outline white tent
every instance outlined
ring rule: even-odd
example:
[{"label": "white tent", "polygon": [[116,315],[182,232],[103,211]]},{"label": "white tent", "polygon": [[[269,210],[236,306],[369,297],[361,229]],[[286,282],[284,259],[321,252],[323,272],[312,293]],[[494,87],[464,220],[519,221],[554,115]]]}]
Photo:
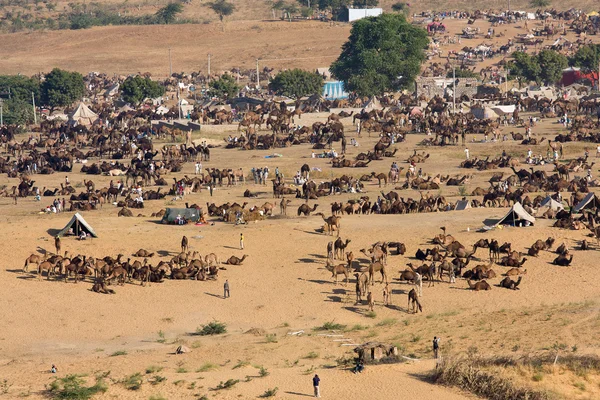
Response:
[{"label": "white tent", "polygon": [[494,226],[502,225],[521,226],[527,226],[535,224],[535,218],[528,213],[522,206],[521,204],[517,202],[513,206],[506,215],[499,220]]},{"label": "white tent", "polygon": [[573,212],[577,213],[584,209],[590,209],[596,207],[596,208],[600,208],[600,200],[596,197],[594,193],[588,193],[584,199],[582,200],[574,207]]},{"label": "white tent", "polygon": [[482,108],[472,108],[471,111],[476,118],[479,119],[496,119],[498,118],[498,114],[497,114],[489,107],[486,107]]},{"label": "white tent", "polygon": [[540,209],[544,208],[548,208],[554,210],[560,210],[564,209],[564,206],[559,202],[555,200],[550,196],[547,196],[540,204]]},{"label": "white tent", "polygon": [[90,109],[81,101],[79,105],[73,113],[69,115],[69,121],[72,123],[76,123],[79,125],[89,126],[98,120],[99,116]]},{"label": "white tent", "polygon": [[56,235],[59,237],[70,235],[79,236],[82,230],[93,237],[97,238],[97,235],[93,229],[84,219],[79,213],[75,213],[66,226]]},{"label": "white tent", "polygon": [[376,109],[380,109],[382,108],[381,104],[378,99],[374,96],[365,104],[364,109],[371,110]]}]

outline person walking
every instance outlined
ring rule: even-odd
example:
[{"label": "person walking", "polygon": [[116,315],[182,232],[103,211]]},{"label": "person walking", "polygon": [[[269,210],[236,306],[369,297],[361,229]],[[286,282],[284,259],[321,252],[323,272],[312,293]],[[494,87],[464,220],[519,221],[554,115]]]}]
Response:
[{"label": "person walking", "polygon": [[209,182],[209,190],[211,198],[213,196],[213,192],[214,188],[212,181],[210,184]]},{"label": "person walking", "polygon": [[435,336],[432,342],[434,355],[435,360],[436,359],[438,359],[439,353],[439,343],[440,339],[436,337]]},{"label": "person walking", "polygon": [[467,160],[469,160],[470,156],[469,148],[465,148],[464,153],[465,151],[466,159]]},{"label": "person walking", "polygon": [[312,380],[313,382],[314,393],[314,397],[318,398],[322,397],[320,395],[320,379],[318,375],[316,373]]},{"label": "person walking", "polygon": [[240,249],[243,250],[244,248],[244,237],[242,233],[240,233]]},{"label": "person walking", "polygon": [[224,297],[225,299],[230,297],[230,289],[229,284],[227,279],[224,284]]}]

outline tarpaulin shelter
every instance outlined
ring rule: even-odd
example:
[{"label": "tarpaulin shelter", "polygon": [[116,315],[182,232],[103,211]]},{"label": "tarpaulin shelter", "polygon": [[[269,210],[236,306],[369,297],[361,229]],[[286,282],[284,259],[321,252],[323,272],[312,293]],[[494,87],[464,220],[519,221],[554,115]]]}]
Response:
[{"label": "tarpaulin shelter", "polygon": [[471,111],[474,116],[478,119],[496,119],[498,118],[498,114],[497,114],[489,107],[486,107],[482,108],[472,108]]},{"label": "tarpaulin shelter", "polygon": [[582,200],[574,207],[573,212],[577,213],[584,209],[599,208],[600,208],[600,200],[598,199],[594,193],[588,193],[584,199]]},{"label": "tarpaulin shelter", "polygon": [[176,224],[178,217],[184,219],[189,222],[199,222],[201,214],[199,209],[195,208],[167,208],[163,217],[160,223],[167,224]]},{"label": "tarpaulin shelter", "polygon": [[555,200],[550,196],[547,196],[540,204],[540,209],[544,208],[549,208],[553,210],[560,210],[564,209],[564,206],[559,202]]},{"label": "tarpaulin shelter", "polygon": [[456,204],[454,210],[457,211],[461,211],[472,208],[469,200],[458,200]]},{"label": "tarpaulin shelter", "polygon": [[522,206],[518,201],[513,206],[508,213],[497,222],[494,226],[503,225],[519,226],[519,227],[531,225],[535,224],[535,218],[528,213]]},{"label": "tarpaulin shelter", "polygon": [[91,236],[97,239],[97,235],[91,226],[85,220],[79,213],[76,213],[67,224],[56,236],[61,237],[68,235],[80,236],[82,231]]}]

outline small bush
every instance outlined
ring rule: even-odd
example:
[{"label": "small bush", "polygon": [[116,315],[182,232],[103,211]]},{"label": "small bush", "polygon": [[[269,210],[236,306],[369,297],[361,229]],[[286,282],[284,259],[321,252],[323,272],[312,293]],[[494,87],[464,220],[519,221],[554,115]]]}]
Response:
[{"label": "small bush", "polygon": [[313,330],[318,331],[327,331],[344,330],[346,327],[346,325],[336,323],[333,321],[330,321],[326,322],[321,326],[313,328]]},{"label": "small bush", "polygon": [[551,4],[551,0],[531,0],[530,5],[534,8],[540,8],[547,7]]},{"label": "small bush", "polygon": [[196,330],[196,335],[205,336],[213,335],[217,335],[227,333],[226,324],[217,321],[213,321],[208,324],[204,325]]},{"label": "small bush", "polygon": [[208,362],[204,364],[201,367],[196,370],[196,372],[207,372],[209,371],[218,369],[218,367],[217,365],[213,363]]},{"label": "small bush", "polygon": [[176,373],[185,373],[190,372],[184,367],[179,367],[178,369],[177,367]]},{"label": "small bush", "polygon": [[230,379],[225,382],[221,381],[216,387],[211,390],[216,391],[217,391],[225,389],[228,389],[234,386],[238,383],[239,383],[239,380]]},{"label": "small bush", "polygon": [[267,334],[265,338],[267,344],[268,343],[278,343],[278,341],[276,335],[277,334]]},{"label": "small bush", "polygon": [[251,364],[247,361],[238,360],[238,363],[232,368],[233,370],[245,367]]},{"label": "small bush", "polygon": [[463,185],[458,187],[458,193],[459,195],[464,197],[468,195],[468,193],[467,188]]},{"label": "small bush", "polygon": [[140,373],[136,373],[132,375],[127,377],[123,380],[123,383],[126,389],[131,390],[138,390],[141,388],[143,381],[142,374]]},{"label": "small bush", "polygon": [[152,366],[147,367],[146,370],[146,374],[149,374],[159,372],[163,370],[163,367],[151,365]]},{"label": "small bush", "polygon": [[160,343],[165,343],[166,341],[165,335],[163,331],[161,329],[158,333],[159,339],[157,339],[157,342]]},{"label": "small bush", "polygon": [[74,375],[68,375],[63,378],[57,378],[49,385],[48,392],[51,398],[64,399],[69,399],[86,400],[97,394],[106,392],[108,388],[106,384],[101,380],[97,380],[93,386],[85,386],[85,381],[81,376],[72,374]]},{"label": "small bush", "polygon": [[411,342],[415,343],[420,341],[421,340],[421,336],[417,335],[413,335],[411,338]]},{"label": "small bush", "polygon": [[153,385],[157,385],[167,380],[167,378],[159,375],[155,375],[148,381]]},{"label": "small bush", "polygon": [[319,354],[313,351],[311,351],[303,358],[308,359],[315,359],[319,357]]},{"label": "small bush", "polygon": [[532,380],[536,382],[538,382],[542,381],[544,377],[543,373],[539,372],[537,373],[536,373],[532,376]]},{"label": "small bush", "polygon": [[573,384],[573,386],[582,391],[584,391],[586,390],[586,386],[585,383],[581,382],[577,382]]},{"label": "small bush", "polygon": [[393,318],[387,318],[376,324],[376,326],[381,327],[393,326],[394,325],[397,323],[397,320]]},{"label": "small bush", "polygon": [[270,373],[266,368],[265,368],[261,366],[259,369],[259,376],[261,377],[265,377],[271,374]]},{"label": "small bush", "polygon": [[377,317],[377,314],[373,311],[369,311],[364,314],[367,318],[371,318],[373,319]]},{"label": "small bush", "polygon": [[269,389],[264,392],[261,396],[258,397],[262,398],[267,398],[274,397],[276,394],[278,390],[278,389],[276,386],[275,388]]},{"label": "small bush", "polygon": [[149,397],[149,400],[167,400],[166,398],[161,395],[154,395]]},{"label": "small bush", "polygon": [[117,351],[111,354],[110,356],[113,357],[119,356],[123,356],[128,354],[127,351],[121,350],[119,351]]}]

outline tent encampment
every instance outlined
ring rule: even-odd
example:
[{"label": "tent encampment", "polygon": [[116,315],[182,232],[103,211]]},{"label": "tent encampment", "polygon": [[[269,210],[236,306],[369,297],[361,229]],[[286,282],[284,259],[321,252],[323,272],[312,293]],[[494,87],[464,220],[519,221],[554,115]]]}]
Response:
[{"label": "tent encampment", "polygon": [[83,230],[87,234],[95,238],[99,237],[98,236],[93,229],[85,220],[79,213],[76,213],[67,224],[57,235],[58,237],[69,236],[67,235],[79,236]]},{"label": "tent encampment", "polygon": [[518,201],[513,206],[508,213],[497,222],[494,226],[503,225],[519,226],[518,227],[533,225],[535,222],[535,218],[528,213],[522,206]]},{"label": "tent encampment", "polygon": [[496,119],[498,118],[498,114],[497,114],[489,107],[486,107],[482,108],[472,108],[471,111],[474,116],[478,119]]},{"label": "tent encampment", "polygon": [[539,209],[548,208],[554,210],[560,210],[564,209],[564,206],[559,202],[555,200],[550,196],[547,196],[540,204],[540,205]]},{"label": "tent encampment", "polygon": [[99,118],[97,114],[95,113],[82,102],[80,103],[73,113],[69,114],[69,122],[73,123],[77,123],[79,125],[90,126],[96,122]]},{"label": "tent encampment", "polygon": [[454,210],[457,211],[461,211],[472,208],[469,200],[458,200],[456,204]]},{"label": "tent encampment", "polygon": [[160,223],[167,224],[177,224],[178,217],[183,219],[188,222],[199,222],[201,214],[199,209],[193,208],[167,208],[163,217]]},{"label": "tent encampment", "polygon": [[600,200],[596,197],[594,193],[588,193],[584,199],[582,200],[574,207],[573,212],[577,213],[584,209],[599,208],[600,208]]}]

